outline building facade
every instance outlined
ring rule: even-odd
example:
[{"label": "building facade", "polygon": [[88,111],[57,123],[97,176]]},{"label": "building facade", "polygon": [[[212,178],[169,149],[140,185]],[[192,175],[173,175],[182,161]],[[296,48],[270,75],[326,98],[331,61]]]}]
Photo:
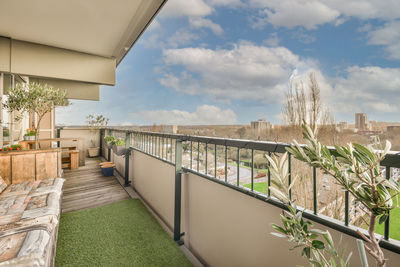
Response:
[{"label": "building facade", "polygon": [[366,113],[355,113],[355,128],[362,131],[367,130],[369,130],[369,125],[367,115]]}]

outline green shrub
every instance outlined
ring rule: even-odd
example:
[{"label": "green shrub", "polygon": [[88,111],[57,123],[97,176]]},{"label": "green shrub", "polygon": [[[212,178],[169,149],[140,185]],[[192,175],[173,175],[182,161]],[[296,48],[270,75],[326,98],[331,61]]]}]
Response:
[{"label": "green shrub", "polygon": [[108,144],[112,144],[112,143],[115,139],[115,137],[113,136],[105,136],[104,138],[105,142],[110,143]]},{"label": "green shrub", "polygon": [[125,146],[125,140],[121,138],[116,138],[118,139],[114,139],[114,142],[113,140],[112,145],[121,146]]}]

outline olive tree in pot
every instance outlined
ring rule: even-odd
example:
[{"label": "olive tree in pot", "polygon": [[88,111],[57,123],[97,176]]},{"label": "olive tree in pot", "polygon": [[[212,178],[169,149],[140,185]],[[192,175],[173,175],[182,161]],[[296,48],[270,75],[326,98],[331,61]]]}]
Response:
[{"label": "olive tree in pot", "polygon": [[4,105],[10,112],[16,111],[27,112],[38,115],[34,127],[30,130],[35,131],[35,148],[39,150],[39,144],[40,124],[45,115],[53,110],[56,106],[67,106],[71,103],[68,100],[66,91],[54,88],[50,85],[37,83],[30,83],[26,84],[18,83],[14,88],[10,88],[8,92],[8,97]]},{"label": "olive tree in pot", "polygon": [[[390,141],[383,146],[378,140],[373,144],[366,146],[354,143],[343,146],[336,146],[333,150],[320,143],[315,133],[308,125],[303,124],[303,135],[306,145],[302,146],[295,141],[293,146],[287,149],[295,158],[321,170],[328,174],[345,190],[364,206],[369,219],[368,226],[368,235],[358,230],[359,238],[357,244],[363,266],[368,266],[365,250],[374,258],[377,266],[384,267],[388,262],[379,244],[383,237],[376,237],[375,230],[376,222],[382,224],[388,219],[389,211],[394,208],[393,198],[400,194],[399,182],[393,177],[387,179],[384,171],[380,164],[391,148]],[[295,180],[287,186],[288,166],[286,155],[280,159],[266,156],[271,164],[270,171],[273,177],[271,191],[275,196],[285,203],[289,211],[284,211],[281,217],[284,226],[272,225],[277,232],[275,235],[288,238],[288,240],[297,244],[293,247],[302,247],[302,255],[306,256],[312,266],[349,266],[349,256],[345,257],[336,250],[329,232],[315,229],[311,229],[312,224],[302,218],[302,212],[298,210],[294,203],[288,196]]]},{"label": "olive tree in pot", "polygon": [[105,117],[102,115],[95,115],[89,114],[86,118],[87,123],[90,130],[91,137],[90,141],[91,143],[91,147],[88,147],[88,153],[89,157],[95,157],[99,156],[100,152],[100,147],[96,146],[95,138],[97,133],[102,127],[107,126],[109,119]]}]

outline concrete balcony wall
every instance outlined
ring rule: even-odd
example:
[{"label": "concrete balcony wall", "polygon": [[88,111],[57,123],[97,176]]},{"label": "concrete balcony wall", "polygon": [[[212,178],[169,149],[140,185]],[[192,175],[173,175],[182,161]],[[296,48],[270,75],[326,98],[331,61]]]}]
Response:
[{"label": "concrete balcony wall", "polygon": [[[91,130],[87,127],[71,128],[66,127],[60,130],[60,137],[63,138],[81,138],[84,140],[83,145],[85,152],[84,150],[84,155],[88,156],[87,148],[93,146],[91,140],[93,139],[95,147],[100,147],[100,143],[99,130]],[[75,142],[69,141],[62,141],[62,146],[73,146]]]},{"label": "concrete balcony wall", "polygon": [[172,165],[137,151],[133,151],[132,156],[130,159],[132,163],[132,174],[130,177],[132,185],[152,209],[157,213],[170,229],[173,229],[174,221],[174,205],[175,167]]},{"label": "concrete balcony wall", "polygon": [[[185,244],[205,265],[213,266],[308,266],[307,262],[300,256],[301,251],[289,252],[290,244],[285,240],[271,235],[272,229],[270,223],[280,223],[280,217],[281,209],[257,199],[206,179],[198,175],[190,173],[182,176],[183,182],[182,189],[182,230],[185,234],[184,239]],[[174,166],[135,150],[131,159],[133,163],[133,173],[131,177],[133,186],[136,190],[154,210],[169,226],[173,225],[174,203]],[[337,244],[343,236],[342,247],[347,245],[347,252],[353,251],[351,266],[361,266],[356,245],[356,239],[324,226],[314,223],[316,227],[322,230],[329,230]],[[385,254],[389,259],[389,266],[396,266],[400,260],[400,255],[386,250]],[[370,259],[370,264],[374,266],[374,261]]]},{"label": "concrete balcony wall", "polygon": [[125,158],[122,156],[115,155],[111,149],[111,161],[115,163],[116,165],[116,170],[121,174],[119,175],[124,176],[125,172]]}]

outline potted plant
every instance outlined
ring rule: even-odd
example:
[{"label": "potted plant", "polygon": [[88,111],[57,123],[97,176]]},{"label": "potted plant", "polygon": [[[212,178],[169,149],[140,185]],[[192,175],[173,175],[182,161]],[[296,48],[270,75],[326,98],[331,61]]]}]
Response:
[{"label": "potted plant", "polygon": [[[335,150],[331,150],[316,138],[316,129],[312,130],[308,125],[303,123],[303,135],[306,145],[301,147],[294,139],[294,145],[287,149],[296,159],[306,163],[311,166],[319,169],[330,175],[335,181],[339,185],[350,194],[367,210],[366,214],[369,219],[368,230],[368,236],[357,229],[358,236],[362,239],[356,240],[363,266],[368,266],[365,250],[369,253],[379,267],[387,266],[387,260],[382,249],[379,244],[383,237],[376,237],[375,231],[376,223],[382,224],[388,219],[390,210],[394,208],[394,198],[400,194],[400,185],[394,176],[386,178],[386,174],[380,164],[392,147],[388,140],[384,146],[378,139],[372,144],[365,146],[355,143],[350,143],[344,146],[335,146]],[[298,244],[294,247],[302,247],[302,255],[306,256],[312,266],[349,266],[349,255],[345,258],[338,257],[331,238],[329,232],[315,229],[311,229],[312,224],[302,219],[302,211],[298,211],[296,206],[290,197],[290,191],[296,179],[288,184],[288,170],[287,153],[280,159],[267,156],[269,160],[273,186],[270,187],[271,192],[284,203],[289,211],[285,211],[281,217],[283,227],[273,223],[272,227],[278,232],[274,235],[286,238],[290,241]],[[339,265],[336,260],[345,263]]]},{"label": "potted plant", "polygon": [[45,115],[52,111],[57,106],[66,106],[70,104],[67,98],[67,94],[65,90],[60,90],[46,84],[34,83],[22,84],[24,83],[17,83],[15,87],[9,89],[8,93],[8,97],[4,105],[10,112],[16,111],[23,112],[27,112],[37,115],[37,120],[34,124],[35,138],[35,148],[39,150],[39,142],[40,124]]},{"label": "potted plant", "polygon": [[35,139],[36,131],[32,129],[27,129],[27,131],[25,135],[24,136],[24,140],[27,141],[34,141]]},{"label": "potted plant", "polygon": [[115,154],[119,156],[125,155],[126,151],[125,144],[125,140],[121,138],[116,138],[118,139],[114,139],[114,141],[112,143],[112,149]]},{"label": "potted plant", "polygon": [[100,147],[96,146],[95,139],[95,137],[98,131],[101,127],[107,126],[109,119],[105,117],[102,115],[95,115],[89,114],[86,118],[89,129],[90,129],[91,139],[90,138],[91,145],[88,149],[88,156],[91,157],[95,157],[99,156],[100,152]]},{"label": "potted plant", "polygon": [[22,150],[22,145],[17,144],[13,144],[15,145],[8,146],[1,148],[0,149],[1,152],[13,151],[17,151]]},{"label": "potted plant", "polygon": [[107,147],[107,148],[111,148],[115,139],[115,137],[113,136],[105,136],[104,139],[106,143]]}]

